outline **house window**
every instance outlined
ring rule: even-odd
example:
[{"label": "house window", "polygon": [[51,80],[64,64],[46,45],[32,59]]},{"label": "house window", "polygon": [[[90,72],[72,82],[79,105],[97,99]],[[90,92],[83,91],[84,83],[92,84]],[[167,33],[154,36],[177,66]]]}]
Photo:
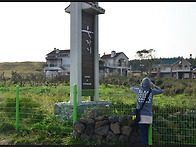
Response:
[{"label": "house window", "polygon": [[186,68],[189,66],[186,64],[183,66]]},{"label": "house window", "polygon": [[120,59],[119,62],[119,66],[121,66],[122,65]]},{"label": "house window", "polygon": [[179,68],[181,71],[182,67],[182,61],[179,61],[178,65],[179,63]]},{"label": "house window", "polygon": [[173,75],[174,78],[177,78],[177,76],[175,72]]},{"label": "house window", "polygon": [[184,73],[184,78],[189,78],[189,73]]}]

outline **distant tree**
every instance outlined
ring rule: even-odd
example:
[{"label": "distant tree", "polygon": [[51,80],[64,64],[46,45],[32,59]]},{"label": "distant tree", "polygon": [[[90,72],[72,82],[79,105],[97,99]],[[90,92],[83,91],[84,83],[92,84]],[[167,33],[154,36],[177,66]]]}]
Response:
[{"label": "distant tree", "polygon": [[192,58],[192,61],[190,58],[186,58],[186,60],[192,64],[192,67],[193,69],[196,68],[196,58]]},{"label": "distant tree", "polygon": [[140,66],[142,70],[142,72],[147,72],[148,75],[149,73],[149,72],[152,68],[153,63],[155,58],[155,50],[153,49],[148,49],[150,50],[144,49],[142,50],[140,50],[136,52],[136,56],[140,59]]},{"label": "distant tree", "polygon": [[141,60],[144,59],[154,59],[155,57],[154,52],[155,54],[155,50],[153,49],[148,49],[150,50],[144,49],[143,50],[137,51],[136,54]]}]

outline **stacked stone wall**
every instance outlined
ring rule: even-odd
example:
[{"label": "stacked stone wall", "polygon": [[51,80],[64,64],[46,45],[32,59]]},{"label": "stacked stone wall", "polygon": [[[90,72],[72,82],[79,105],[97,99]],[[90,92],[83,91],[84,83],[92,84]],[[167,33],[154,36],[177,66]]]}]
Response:
[{"label": "stacked stone wall", "polygon": [[131,116],[111,116],[101,115],[99,111],[95,109],[92,110],[87,113],[87,118],[81,118],[73,124],[73,129],[74,131],[71,136],[74,138],[80,139],[85,141],[86,142],[90,141],[91,140],[96,142],[99,144],[105,143],[108,144],[115,144],[115,142],[120,142],[123,144],[127,144],[136,145],[140,144],[140,136],[138,128],[135,126]]}]

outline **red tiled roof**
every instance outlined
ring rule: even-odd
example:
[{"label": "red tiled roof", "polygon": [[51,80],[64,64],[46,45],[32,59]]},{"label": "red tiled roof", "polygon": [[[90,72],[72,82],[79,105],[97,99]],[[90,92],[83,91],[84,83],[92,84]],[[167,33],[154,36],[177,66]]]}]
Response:
[{"label": "red tiled roof", "polygon": [[[70,50],[59,50],[60,55],[61,54],[66,53],[70,53]],[[49,53],[46,55],[57,54],[56,51],[57,50],[54,50]]]},{"label": "red tiled roof", "polygon": [[104,55],[100,58],[103,59],[116,58],[117,57],[122,53],[124,52],[118,52],[120,53],[115,53],[117,54],[113,57],[111,57],[111,54]]}]

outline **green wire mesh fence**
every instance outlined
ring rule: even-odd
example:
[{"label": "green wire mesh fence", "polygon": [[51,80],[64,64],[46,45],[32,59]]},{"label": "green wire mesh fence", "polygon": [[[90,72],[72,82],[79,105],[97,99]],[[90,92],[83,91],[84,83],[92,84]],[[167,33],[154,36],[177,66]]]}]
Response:
[{"label": "green wire mesh fence", "polygon": [[[153,113],[152,136],[152,144],[155,145],[196,145],[196,123],[195,125],[196,117],[196,99],[187,95],[174,97],[161,95],[162,96],[154,96],[153,107]],[[127,116],[131,116],[133,108],[136,107],[136,96],[130,93],[129,89],[123,88],[115,88],[111,85],[113,87],[102,87],[99,91],[99,99],[102,101],[110,101],[113,103],[107,107],[101,107],[97,108],[104,114],[111,116],[118,116],[122,115]],[[96,107],[92,107],[88,109],[94,108]]]},{"label": "green wire mesh fence", "polygon": [[154,100],[154,106],[153,110],[154,110],[153,131],[153,144],[164,145],[196,145],[196,135],[195,137],[196,131],[196,126],[195,122],[196,118],[196,106],[195,108],[196,100],[193,98],[176,98],[169,97],[162,99],[162,101],[161,102]]},{"label": "green wire mesh fence", "polygon": [[0,88],[0,123],[1,121],[0,126],[0,132],[8,131],[6,130],[8,129],[15,129],[16,109],[16,88],[14,87],[12,88]]},{"label": "green wire mesh fence", "polygon": [[[36,123],[43,121],[45,118],[54,116],[54,104],[59,102],[68,101],[69,101],[69,99],[70,91],[69,86],[62,86],[54,87],[56,86],[52,87],[1,87],[0,90],[0,118],[1,126],[10,124],[8,125],[15,126],[16,124],[16,130],[26,128],[24,127],[29,127]],[[17,92],[17,88],[19,88],[19,102],[18,107],[19,105],[18,117],[17,115],[16,102]],[[18,127],[17,125],[18,122]]]},{"label": "green wire mesh fence", "polygon": [[[159,96],[155,96],[153,103],[153,113],[152,136],[152,145],[196,145],[196,127],[195,123],[196,117],[196,106],[195,108],[196,99],[189,97],[167,97],[163,95]],[[69,102],[70,98],[70,93],[74,91],[71,91],[69,86],[55,86],[51,87],[20,87],[19,94],[19,130],[33,125],[44,120],[44,119],[48,117],[53,117],[55,120],[54,113],[54,104],[61,102]],[[132,111],[136,106],[136,96],[132,94],[129,88],[117,86],[109,85],[100,85],[99,96],[99,100],[101,103],[99,108],[94,104],[88,107],[77,107],[77,111],[82,112],[82,116],[78,115],[78,120],[80,117],[84,117],[89,110],[96,108],[100,110],[102,114],[113,116],[118,116],[122,115],[127,116],[132,116]],[[16,129],[16,87],[0,87],[0,130],[1,132],[9,128]],[[92,103],[89,96],[82,96],[82,101]],[[72,121],[67,123],[71,128],[72,124]],[[110,103],[105,103],[109,101]]]}]

